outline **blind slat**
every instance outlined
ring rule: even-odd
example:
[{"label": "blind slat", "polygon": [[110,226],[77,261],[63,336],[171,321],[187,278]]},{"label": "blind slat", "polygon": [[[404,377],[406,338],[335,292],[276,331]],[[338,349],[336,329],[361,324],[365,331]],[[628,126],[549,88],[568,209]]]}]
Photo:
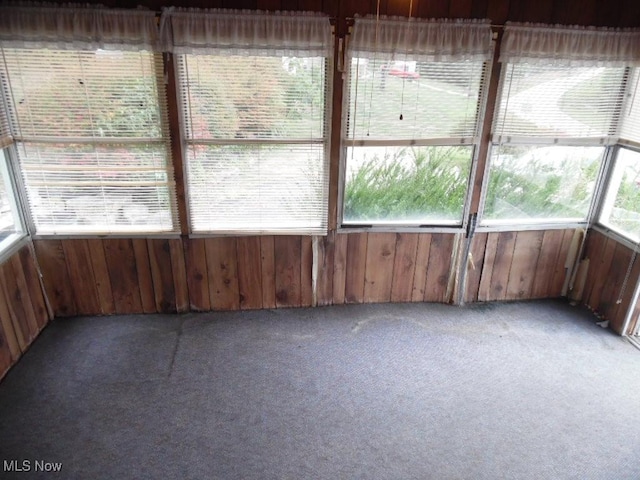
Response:
[{"label": "blind slat", "polygon": [[178,64],[181,87],[180,103],[185,126],[187,146],[186,158],[191,228],[194,233],[218,232],[227,233],[270,233],[326,234],[327,226],[328,164],[326,152],[327,134],[325,113],[326,85],[325,59],[320,57],[297,58],[273,56],[180,55]]},{"label": "blind slat", "polygon": [[4,49],[8,88],[4,93],[9,106],[10,121],[17,138],[16,146],[32,218],[38,234],[89,234],[174,232],[178,230],[174,177],[170,155],[170,143],[161,57],[149,52],[89,52],[17,49]]},{"label": "blind slat", "polygon": [[616,136],[621,107],[625,72],[624,67],[576,67],[552,65],[526,64],[507,64],[503,73],[499,106],[493,124],[494,134],[505,140],[510,136],[517,137],[548,138],[593,138],[596,145],[603,138],[612,138]]}]

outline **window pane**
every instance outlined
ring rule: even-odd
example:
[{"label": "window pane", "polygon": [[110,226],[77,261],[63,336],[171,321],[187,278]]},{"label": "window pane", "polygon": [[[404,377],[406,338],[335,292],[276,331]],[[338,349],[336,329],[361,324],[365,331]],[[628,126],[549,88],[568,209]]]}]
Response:
[{"label": "window pane", "polygon": [[565,66],[519,64],[507,66],[503,76],[500,105],[493,126],[494,133],[506,136],[565,137],[605,137],[616,133],[616,119],[622,103],[624,68],[569,67]]},{"label": "window pane", "polygon": [[601,147],[580,147],[558,146],[549,147],[529,146],[495,146],[492,151],[487,196],[484,209],[484,220],[574,219],[579,221],[585,219],[588,212],[598,173],[605,149]]},{"label": "window pane", "polygon": [[63,145],[19,143],[18,148],[21,153],[22,169],[33,219],[39,234],[60,232],[83,233],[105,233],[157,231],[173,230],[172,210],[175,206],[170,192],[173,188],[173,182],[169,180],[167,170],[167,152],[164,144],[94,146],[90,145]]},{"label": "window pane", "polygon": [[349,112],[347,137],[358,139],[418,139],[464,137],[473,137],[476,133],[476,122],[479,110],[480,87],[483,77],[483,62],[467,62],[453,63],[371,60],[363,58],[353,58],[350,71]]},{"label": "window pane", "polygon": [[324,144],[311,145],[278,145],[264,146],[242,145],[216,146],[192,146],[187,149],[187,162],[190,185],[189,203],[192,229],[196,232],[218,231],[263,233],[267,231],[292,233],[301,232],[323,234],[326,228],[327,218],[326,198],[327,184]]},{"label": "window pane", "polygon": [[461,223],[473,151],[473,147],[434,146],[430,147],[351,147],[347,149],[347,163],[344,199],[343,224],[386,224],[393,223],[404,224]]},{"label": "window pane", "polygon": [[68,137],[132,137],[161,138],[161,116],[156,80],[157,73],[162,71],[161,59],[148,52],[97,51],[93,52],[17,49],[4,49],[5,61],[13,100],[11,114],[18,136],[27,137],[39,136]]},{"label": "window pane", "polygon": [[325,60],[320,57],[309,58],[242,56],[184,55],[181,62],[183,95],[182,99],[185,115],[187,139],[308,139],[324,137],[325,81]]},{"label": "window pane", "polygon": [[617,156],[615,166],[611,178],[601,217],[602,222],[619,229],[635,241],[640,241],[640,153],[627,149],[621,148]]},{"label": "window pane", "polygon": [[8,158],[5,150],[0,150],[0,249],[5,245],[1,243],[13,234],[19,233],[23,232],[18,213],[15,196],[7,167]]}]

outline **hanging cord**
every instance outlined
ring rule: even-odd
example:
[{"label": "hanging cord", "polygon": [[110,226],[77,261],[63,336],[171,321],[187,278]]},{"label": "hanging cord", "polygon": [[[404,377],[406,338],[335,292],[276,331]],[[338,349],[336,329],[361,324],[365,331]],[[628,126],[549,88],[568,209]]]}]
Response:
[{"label": "hanging cord", "polygon": [[[372,112],[372,101],[373,93],[375,82],[375,70],[377,61],[379,30],[380,4],[380,0],[377,1],[376,16],[375,34],[374,43],[374,53],[373,64],[374,66],[370,91],[369,106],[367,125],[367,131],[366,136],[369,137],[370,133],[370,128]],[[385,76],[386,71],[381,73]]]},{"label": "hanging cord", "polygon": [[[406,76],[407,75],[403,76],[403,80],[401,92],[401,106],[400,111],[399,120],[403,120],[404,93],[406,80]],[[410,0],[409,10],[409,14],[407,22],[407,34],[408,32],[410,23],[412,16],[412,10],[413,0]],[[407,53],[408,47],[405,47],[405,53],[404,57],[405,59],[405,63],[404,67],[406,74],[407,64]]]}]

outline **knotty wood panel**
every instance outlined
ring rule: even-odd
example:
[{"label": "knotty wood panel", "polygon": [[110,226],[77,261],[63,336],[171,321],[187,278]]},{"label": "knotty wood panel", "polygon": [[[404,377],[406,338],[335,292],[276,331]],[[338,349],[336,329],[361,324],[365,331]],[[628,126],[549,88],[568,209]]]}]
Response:
[{"label": "knotty wood panel", "polygon": [[96,279],[94,276],[90,251],[86,240],[82,239],[76,240],[67,240],[62,243],[65,258],[69,274],[70,281],[76,301],[77,313],[81,315],[90,315],[96,312],[101,312],[101,307],[97,287]]},{"label": "knotty wood panel", "polygon": [[451,234],[432,234],[431,239],[427,277],[425,287],[425,294],[424,301],[444,303],[449,302],[446,296],[451,266],[451,257],[454,246],[454,241],[455,235]]},{"label": "knotty wood panel", "polygon": [[274,246],[274,236],[264,236],[260,238],[261,258],[262,288],[262,298],[263,308],[275,308],[276,304],[275,291],[276,291],[275,282],[275,269]]},{"label": "knotty wood panel", "polygon": [[521,231],[517,233],[509,275],[505,299],[510,300],[514,300],[527,299],[531,298],[531,291],[535,275],[536,267],[540,253],[544,232],[542,231]]},{"label": "knotty wood panel", "polygon": [[478,300],[478,295],[484,262],[488,235],[487,233],[476,233],[472,240],[470,251],[472,263],[467,265],[467,270],[465,298],[465,302],[474,302]]},{"label": "knotty wood panel", "polygon": [[55,316],[71,316],[76,315],[77,311],[75,300],[72,289],[68,287],[72,284],[71,283],[65,257],[64,251],[60,240],[36,240],[34,243],[35,250],[42,271],[43,281],[47,295]]},{"label": "knotty wood panel", "polygon": [[369,233],[366,258],[364,294],[364,301],[367,303],[376,303],[389,302],[391,297],[391,291],[395,253],[396,235],[391,233]]},{"label": "knotty wood panel", "polygon": [[0,265],[0,379],[28,348],[39,333],[49,320],[49,314],[38,277],[38,269],[30,246],[26,245]]},{"label": "knotty wood panel", "polygon": [[275,269],[276,303],[277,307],[299,307],[301,304],[301,239],[297,236],[277,236],[274,243],[275,251]]},{"label": "knotty wood panel", "polygon": [[237,255],[236,238],[226,237],[219,238],[207,238],[205,242],[210,294],[210,300],[212,309],[217,310],[239,310],[239,289],[237,271]]},{"label": "knotty wood panel", "polygon": [[132,241],[129,239],[103,239],[103,243],[115,306],[116,312],[120,314],[139,313],[143,312],[141,300],[138,275]]},{"label": "knotty wood panel", "polygon": [[103,314],[112,314],[116,312],[112,289],[102,240],[98,239],[87,239],[85,245],[88,250],[90,259],[92,277],[94,282],[100,311]]},{"label": "knotty wood panel", "polygon": [[261,257],[261,250],[260,237],[255,236],[253,237],[242,237],[237,239],[237,260],[238,274],[239,296],[239,304],[241,309],[261,309],[263,306],[263,299]]},{"label": "knotty wood panel", "polygon": [[431,234],[420,234],[417,247],[411,300],[415,302],[424,302],[428,267],[429,267],[429,259],[431,243]]},{"label": "knotty wood panel", "polygon": [[153,313],[157,312],[155,295],[152,276],[147,240],[140,238],[132,239],[132,243],[135,259],[139,288],[143,313]]},{"label": "knotty wood panel", "polygon": [[345,287],[345,303],[362,303],[364,300],[364,291],[368,237],[368,233],[353,233],[348,235]]},{"label": "knotty wood panel", "polygon": [[412,300],[413,287],[416,265],[416,260],[419,234],[403,233],[398,233],[396,236],[396,248],[393,272],[391,295],[391,302],[408,302]]},{"label": "knotty wood panel", "polygon": [[331,305],[333,302],[333,273],[335,257],[335,239],[336,233],[332,231],[326,236],[322,237],[318,237],[318,268],[317,291],[317,304],[321,306],[324,305]]},{"label": "knotty wood panel", "polygon": [[308,236],[301,236],[301,248],[300,287],[301,307],[308,307],[313,305],[312,273],[313,267],[313,255],[312,238]]},{"label": "knotty wood panel", "polygon": [[[211,305],[209,295],[209,284],[207,272],[207,266],[205,250],[205,239],[184,239],[184,245],[185,259],[187,271],[187,278],[190,306],[191,310],[198,311],[207,311],[211,309]],[[258,268],[256,272],[260,273],[262,269]],[[258,246],[258,255],[260,254],[259,245]],[[260,293],[260,300],[263,294]]]},{"label": "knotty wood panel", "polygon": [[345,303],[347,255],[348,247],[348,241],[351,235],[341,234],[336,234],[335,241],[334,259],[333,280],[333,304],[341,304]]},{"label": "knotty wood panel", "polygon": [[[155,295],[156,310],[160,312],[172,313],[177,311],[175,286],[174,282],[171,247],[170,239],[148,239],[147,243],[153,288]],[[186,274],[184,282],[186,283]]]}]

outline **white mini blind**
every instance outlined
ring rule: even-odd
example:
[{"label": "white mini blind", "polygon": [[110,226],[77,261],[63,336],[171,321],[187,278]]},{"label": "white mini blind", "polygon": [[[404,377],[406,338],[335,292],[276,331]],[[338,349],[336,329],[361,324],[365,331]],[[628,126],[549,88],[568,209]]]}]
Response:
[{"label": "white mini blind", "polygon": [[304,14],[299,17],[288,14],[260,15],[236,12],[209,11],[198,15],[180,11],[172,13],[164,21],[171,25],[174,37],[173,50],[178,53],[178,74],[180,89],[180,104],[185,132],[189,214],[191,231],[195,233],[292,234],[325,234],[327,229],[328,206],[328,146],[327,109],[331,47],[331,28],[328,17]]},{"label": "white mini blind", "polygon": [[625,140],[640,144],[640,68],[635,68],[629,76],[628,87],[626,93],[625,106],[623,110],[622,116],[620,137]]},{"label": "white mini blind", "polygon": [[488,22],[455,20],[439,21],[367,17],[356,19],[349,43],[348,60],[349,69],[345,140],[347,145],[386,144],[395,141],[403,142],[452,144],[473,143],[478,135],[482,90],[485,80],[485,62],[491,58],[492,47],[491,32]]},{"label": "white mini blind", "polygon": [[568,65],[548,65],[519,63],[506,65],[503,71],[498,109],[493,124],[494,142],[499,143],[519,142],[554,143],[561,139],[583,139],[596,143],[605,142],[615,137],[622,105],[625,73],[624,67],[572,67]]},{"label": "white mini blind", "polygon": [[104,234],[173,232],[178,230],[174,179],[170,157],[170,146],[161,56],[145,51],[87,51],[3,48],[4,71],[9,87],[4,89],[32,217],[38,234]]},{"label": "white mini blind", "polygon": [[502,41],[500,61],[504,63],[498,111],[493,124],[494,142],[501,143],[517,142],[524,143],[563,143],[604,144],[616,142],[620,128],[624,96],[627,83],[627,68],[640,63],[640,51],[637,47],[640,36],[639,30],[617,30],[613,29],[521,24],[507,24]]}]

